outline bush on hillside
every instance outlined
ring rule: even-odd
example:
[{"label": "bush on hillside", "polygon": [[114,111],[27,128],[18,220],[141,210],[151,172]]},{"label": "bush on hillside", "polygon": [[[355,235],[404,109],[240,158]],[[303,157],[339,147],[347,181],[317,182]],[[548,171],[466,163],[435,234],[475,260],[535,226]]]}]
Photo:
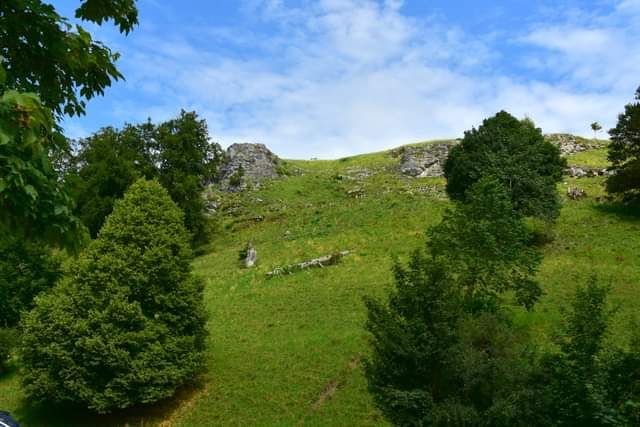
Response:
[{"label": "bush on hillside", "polygon": [[102,413],[140,403],[149,403],[172,395],[178,387],[194,376],[201,369],[205,340],[205,313],[203,305],[203,284],[191,274],[190,265],[192,255],[182,213],[159,183],[152,181],[138,180],[114,208],[97,237],[80,256],[69,276],[50,291],[36,298],[36,306],[23,320],[24,332],[21,346],[24,391],[34,402],[75,402]]},{"label": "bush on hillside", "polygon": [[559,149],[544,139],[540,129],[536,128],[531,120],[519,120],[502,110],[493,117],[486,119],[480,127],[466,132],[461,143],[453,147],[444,166],[444,173],[447,180],[447,192],[452,199],[464,201],[468,189],[482,177],[491,176],[498,178],[508,192],[515,210],[525,216],[534,216],[546,219],[554,219],[559,215],[560,203],[555,184],[560,181],[566,162],[560,155]]},{"label": "bush on hillside", "polygon": [[9,236],[3,236],[0,240],[0,327],[12,327],[18,324],[22,312],[32,309],[34,297],[43,291],[52,287],[61,275],[60,262],[40,243],[31,242]]}]

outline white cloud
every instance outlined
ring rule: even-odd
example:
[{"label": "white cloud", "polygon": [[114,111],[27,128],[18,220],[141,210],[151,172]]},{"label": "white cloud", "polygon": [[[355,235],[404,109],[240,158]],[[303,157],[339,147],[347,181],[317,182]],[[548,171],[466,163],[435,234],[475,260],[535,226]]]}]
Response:
[{"label": "white cloud", "polygon": [[[264,142],[282,156],[303,158],[314,157],[329,158],[382,149],[418,140],[461,136],[464,130],[479,124],[483,118],[503,109],[520,116],[528,115],[547,132],[567,131],[588,134],[588,124],[596,119],[606,126],[612,125],[617,113],[633,93],[640,56],[640,31],[620,24],[632,9],[640,12],[637,1],[623,1],[612,14],[584,23],[573,20],[564,24],[539,25],[519,39],[519,43],[539,49],[538,54],[519,59],[556,78],[525,81],[493,67],[498,54],[490,37],[478,39],[435,19],[418,20],[403,15],[401,0],[321,0],[300,8],[287,7],[281,0],[253,0],[245,2],[245,10],[257,19],[278,26],[278,32],[265,35],[242,28],[200,28],[179,36],[155,31],[122,48],[128,92],[154,101],[128,101],[114,105],[112,113],[129,121],[142,120],[149,116],[159,120],[175,114],[179,108],[193,108],[207,118],[213,138],[225,145],[241,141]],[[207,47],[222,42],[254,49],[252,55],[237,55]]]}]

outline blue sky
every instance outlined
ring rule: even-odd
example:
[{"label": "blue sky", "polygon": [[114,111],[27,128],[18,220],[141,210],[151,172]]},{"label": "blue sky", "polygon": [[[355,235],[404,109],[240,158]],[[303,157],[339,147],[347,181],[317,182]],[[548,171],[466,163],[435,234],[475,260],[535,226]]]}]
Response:
[{"label": "blue sky", "polygon": [[[384,149],[419,140],[456,137],[502,108],[519,117],[530,116],[544,132],[570,132],[591,136],[589,124],[598,120],[606,130],[614,125],[618,115],[640,84],[640,0],[565,1],[399,0],[138,0],[140,25],[126,37],[107,24],[100,27],[87,25],[96,38],[122,54],[118,64],[126,78],[89,103],[86,116],[66,120],[65,127],[69,136],[84,137],[104,126],[120,126],[145,120],[161,121],[177,115],[181,108],[197,111],[207,121],[211,138],[225,146],[235,142],[263,142],[279,155],[290,158],[331,158]],[[52,2],[66,16],[72,16],[76,1],[60,0]]]}]

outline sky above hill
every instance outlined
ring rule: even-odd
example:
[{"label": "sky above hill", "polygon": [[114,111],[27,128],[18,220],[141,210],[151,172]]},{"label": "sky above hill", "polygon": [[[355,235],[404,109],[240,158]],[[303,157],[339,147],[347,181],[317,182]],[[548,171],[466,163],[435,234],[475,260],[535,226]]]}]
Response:
[{"label": "sky above hill", "polygon": [[[86,25],[94,36],[122,55],[118,63],[127,80],[115,83],[102,97],[90,101],[86,116],[65,120],[66,134],[80,138],[109,125],[117,127],[146,120],[161,121],[177,115],[181,109],[195,110],[207,121],[211,138],[225,146],[235,142],[263,142],[279,155],[289,158],[329,158],[380,150],[411,142],[430,139],[461,137],[463,132],[503,109],[519,117],[529,116],[545,132],[569,132],[590,136],[590,123],[597,120],[608,130],[640,84],[640,0],[553,1],[549,0],[215,0],[138,0],[140,25],[126,37],[109,25]],[[72,16],[77,1],[57,0],[52,2],[64,16]]]}]

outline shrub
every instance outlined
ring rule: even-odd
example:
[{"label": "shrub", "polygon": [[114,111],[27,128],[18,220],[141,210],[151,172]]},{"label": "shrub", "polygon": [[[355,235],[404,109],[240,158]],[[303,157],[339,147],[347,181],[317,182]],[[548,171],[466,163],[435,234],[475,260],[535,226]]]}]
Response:
[{"label": "shrub", "polygon": [[12,327],[17,325],[20,319],[21,312],[31,310],[34,297],[43,291],[52,287],[59,278],[61,274],[59,261],[41,244],[31,242],[5,235],[0,241],[0,327]]},{"label": "shrub", "polygon": [[566,162],[560,155],[559,149],[544,139],[540,129],[536,128],[531,120],[518,120],[506,112],[502,111],[484,121],[480,127],[466,132],[462,142],[452,148],[443,168],[447,182],[447,192],[454,200],[464,200],[467,191],[475,182],[488,175],[496,177],[508,192],[515,210],[522,215],[553,219],[559,215],[560,203],[555,184],[560,181]]},{"label": "shrub", "polygon": [[138,180],[114,207],[97,237],[81,255],[67,278],[49,292],[36,298],[36,307],[23,319],[24,331],[21,347],[24,391],[35,402],[76,402],[98,412],[106,412],[140,403],[149,403],[172,395],[178,387],[197,373],[201,366],[205,340],[205,314],[203,304],[203,285],[190,272],[191,253],[188,234],[183,223],[183,215],[160,184],[154,181]]}]

